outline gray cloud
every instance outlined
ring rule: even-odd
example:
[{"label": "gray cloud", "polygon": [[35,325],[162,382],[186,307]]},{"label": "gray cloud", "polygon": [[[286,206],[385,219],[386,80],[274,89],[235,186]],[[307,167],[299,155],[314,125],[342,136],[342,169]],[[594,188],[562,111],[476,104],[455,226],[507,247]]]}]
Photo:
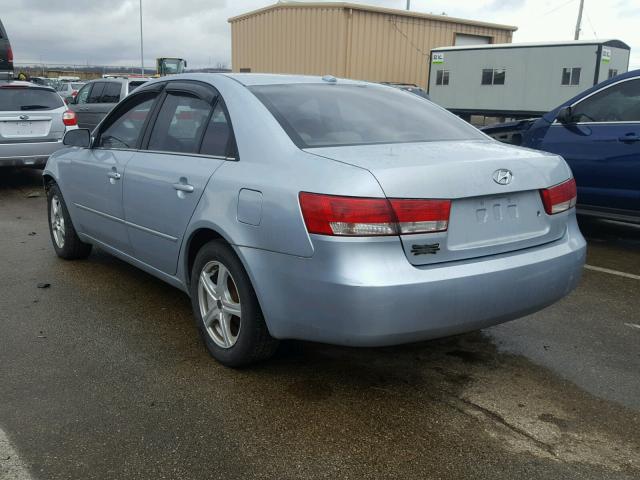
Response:
[{"label": "gray cloud", "polygon": [[527,0],[494,0],[487,6],[483,8],[496,11],[505,10],[518,10],[522,8],[525,4]]},{"label": "gray cloud", "polygon": [[[44,61],[50,63],[128,65],[139,65],[139,0],[109,0],[80,2],[68,0],[25,0],[8,11],[2,11],[2,20],[12,42],[16,63]],[[226,20],[236,10],[224,0],[143,0],[143,19],[145,46],[145,64],[151,66],[156,56],[181,56],[188,59],[190,64],[204,66],[221,62],[230,64],[230,28]],[[242,2],[252,6],[265,4],[259,1]]]}]

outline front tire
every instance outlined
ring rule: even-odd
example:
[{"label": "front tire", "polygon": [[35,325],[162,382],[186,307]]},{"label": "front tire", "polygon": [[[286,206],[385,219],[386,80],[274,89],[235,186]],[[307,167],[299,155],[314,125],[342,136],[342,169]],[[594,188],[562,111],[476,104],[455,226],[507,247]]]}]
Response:
[{"label": "front tire", "polygon": [[70,260],[86,258],[91,253],[92,245],[81,241],[76,232],[68,212],[66,204],[58,186],[54,183],[47,191],[47,197],[49,228],[51,238],[54,249],[57,255],[62,258]]},{"label": "front tire", "polygon": [[233,250],[227,245],[219,241],[211,241],[203,246],[197,254],[191,273],[190,289],[193,312],[200,334],[210,354],[221,363],[230,367],[239,367],[261,361],[273,356],[279,342],[270,336],[255,293],[245,269]]}]

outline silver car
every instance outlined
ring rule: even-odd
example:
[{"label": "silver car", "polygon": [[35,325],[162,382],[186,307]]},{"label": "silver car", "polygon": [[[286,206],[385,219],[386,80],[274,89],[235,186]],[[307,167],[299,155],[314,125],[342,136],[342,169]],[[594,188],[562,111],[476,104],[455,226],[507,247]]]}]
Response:
[{"label": "silver car", "polygon": [[62,139],[66,131],[77,128],[75,114],[67,109],[61,97],[50,87],[41,86],[26,82],[14,81],[12,82],[0,82],[0,166],[44,166],[49,155],[63,147]]},{"label": "silver car", "polygon": [[415,95],[388,86],[325,77],[225,74],[185,74],[146,83],[122,101],[92,133],[82,129],[67,134],[64,142],[73,147],[51,156],[44,173],[53,248],[60,257],[71,259],[87,257],[93,244],[186,292],[191,298],[194,317],[209,352],[224,365],[239,366],[269,357],[280,339],[292,338],[354,346],[393,345],[456,334],[482,328],[529,314],[557,301],[573,289],[581,276],[586,246],[575,219],[576,188],[568,165],[558,156],[500,144],[438,106]]},{"label": "silver car", "polygon": [[86,84],[83,82],[60,82],[56,90],[61,97],[65,100],[65,103],[68,103],[72,101],[78,93],[78,91]]}]

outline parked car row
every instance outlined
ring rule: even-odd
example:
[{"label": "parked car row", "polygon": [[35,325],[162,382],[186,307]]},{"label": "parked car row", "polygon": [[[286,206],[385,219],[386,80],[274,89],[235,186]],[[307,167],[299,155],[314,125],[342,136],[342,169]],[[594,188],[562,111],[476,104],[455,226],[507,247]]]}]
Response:
[{"label": "parked car row", "polygon": [[576,179],[578,191],[578,211],[583,214],[624,221],[640,222],[640,69],[623,74],[601,83],[568,100],[540,118],[487,127],[482,130],[495,138],[513,144],[559,154],[568,162]]}]

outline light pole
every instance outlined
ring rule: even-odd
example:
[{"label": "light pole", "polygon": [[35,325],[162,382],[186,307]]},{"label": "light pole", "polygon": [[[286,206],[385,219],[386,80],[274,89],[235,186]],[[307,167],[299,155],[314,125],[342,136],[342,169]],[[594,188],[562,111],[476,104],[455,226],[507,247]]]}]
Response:
[{"label": "light pole", "polygon": [[144,60],[143,39],[143,30],[142,9],[142,0],[139,0],[140,22],[140,51],[141,69],[141,73],[144,77],[145,72],[144,69]]},{"label": "light pole", "polygon": [[407,0],[406,3],[406,10],[410,10],[410,0]]},{"label": "light pole", "polygon": [[575,32],[574,36],[574,40],[579,40],[580,33],[581,29],[582,13],[583,15],[584,0],[581,0],[580,2],[578,15]]}]

